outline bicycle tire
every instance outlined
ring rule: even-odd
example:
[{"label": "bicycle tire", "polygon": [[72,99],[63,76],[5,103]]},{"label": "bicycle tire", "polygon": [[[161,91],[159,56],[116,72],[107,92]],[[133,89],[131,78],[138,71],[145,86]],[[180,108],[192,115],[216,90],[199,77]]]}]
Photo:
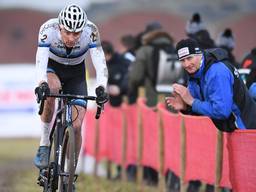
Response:
[{"label": "bicycle tire", "polygon": [[[51,141],[50,145],[49,158],[48,173],[47,182],[45,186],[44,187],[45,192],[56,192],[56,191],[58,187],[57,167],[57,161],[56,163],[57,157],[56,151],[57,147],[57,142],[56,133],[54,132],[50,140]],[[55,128],[56,130],[56,127]]]},{"label": "bicycle tire", "polygon": [[75,145],[75,141],[74,130],[72,126],[68,126],[65,131],[63,139],[61,155],[60,171],[59,178],[59,184],[58,191],[61,192],[72,192],[73,190],[74,177],[75,173],[76,165],[76,158]]},{"label": "bicycle tire", "polygon": [[43,192],[56,192],[58,185],[58,177],[56,177],[57,173],[57,165],[53,160],[55,157],[53,150],[55,147],[55,142],[52,142],[50,146],[49,163],[48,167],[46,169],[46,176],[47,178],[44,183],[43,188]]}]

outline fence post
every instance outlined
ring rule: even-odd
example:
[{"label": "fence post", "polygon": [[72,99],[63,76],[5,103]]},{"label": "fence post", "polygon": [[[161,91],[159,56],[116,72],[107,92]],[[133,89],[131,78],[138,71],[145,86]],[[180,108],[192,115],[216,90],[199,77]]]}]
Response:
[{"label": "fence post", "polygon": [[111,161],[107,159],[106,162],[106,167],[107,175],[107,179],[111,179],[112,177],[112,162]]},{"label": "fence post", "polygon": [[215,181],[214,188],[214,192],[220,192],[221,188],[220,190],[220,182],[222,174],[222,170],[223,154],[223,134],[222,132],[218,130],[217,133],[217,139],[216,154],[215,175]]},{"label": "fence post", "polygon": [[99,131],[100,133],[99,128],[100,124],[99,120],[96,120],[95,125],[95,137],[94,142],[95,140],[94,147],[95,161],[93,174],[95,178],[96,176],[97,178],[98,166],[98,159],[99,143]]},{"label": "fence post", "polygon": [[138,105],[138,156],[137,163],[138,167],[137,178],[138,192],[143,191],[143,170],[142,161],[143,145],[143,132],[142,117],[140,105]]},{"label": "fence post", "polygon": [[181,160],[180,158],[181,166],[181,170],[180,187],[180,191],[182,192],[186,192],[185,176],[186,166],[186,132],[184,116],[182,116],[181,125]]},{"label": "fence post", "polygon": [[122,172],[121,177],[122,181],[127,181],[126,172],[126,157],[127,141],[127,121],[126,116],[124,110],[122,110]]},{"label": "fence post", "polygon": [[158,114],[158,126],[159,138],[158,136],[159,142],[159,174],[159,191],[164,192],[166,191],[166,186],[164,174],[164,154],[164,138],[163,123],[161,111],[158,108],[157,116]]}]

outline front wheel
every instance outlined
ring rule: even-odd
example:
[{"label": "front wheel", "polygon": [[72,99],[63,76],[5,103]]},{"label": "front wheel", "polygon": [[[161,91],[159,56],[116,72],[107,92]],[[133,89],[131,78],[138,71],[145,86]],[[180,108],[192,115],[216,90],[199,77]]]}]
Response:
[{"label": "front wheel", "polygon": [[74,130],[72,126],[68,126],[65,131],[63,139],[61,154],[60,164],[59,183],[59,188],[58,186],[59,192],[72,192],[73,188],[74,178],[76,166],[76,158],[75,145],[75,141]]}]

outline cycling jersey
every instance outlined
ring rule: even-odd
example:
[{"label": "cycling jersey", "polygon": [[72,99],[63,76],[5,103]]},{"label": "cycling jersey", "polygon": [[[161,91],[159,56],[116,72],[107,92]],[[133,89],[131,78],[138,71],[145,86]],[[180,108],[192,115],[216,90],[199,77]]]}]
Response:
[{"label": "cycling jersey", "polygon": [[61,37],[58,19],[54,18],[49,20],[43,24],[40,28],[38,39],[38,47],[36,57],[37,79],[38,83],[42,81],[47,81],[47,69],[48,59],[52,59],[61,65],[77,65],[84,61],[88,50],[91,56],[92,61],[96,71],[96,77],[98,86],[101,85],[105,87],[107,83],[108,75],[104,53],[101,47],[99,33],[96,25],[89,21],[88,21],[83,30],[79,39],[71,50],[67,49],[62,40]]}]

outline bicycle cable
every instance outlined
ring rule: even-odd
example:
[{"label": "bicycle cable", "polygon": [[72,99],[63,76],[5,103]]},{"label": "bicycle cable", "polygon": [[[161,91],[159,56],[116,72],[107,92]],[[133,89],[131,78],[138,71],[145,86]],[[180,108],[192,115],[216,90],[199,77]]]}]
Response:
[{"label": "bicycle cable", "polygon": [[75,104],[74,107],[76,109],[77,115],[74,119],[75,120],[72,120],[71,124],[72,123],[77,119],[78,119],[79,114],[79,110],[77,106]]}]

